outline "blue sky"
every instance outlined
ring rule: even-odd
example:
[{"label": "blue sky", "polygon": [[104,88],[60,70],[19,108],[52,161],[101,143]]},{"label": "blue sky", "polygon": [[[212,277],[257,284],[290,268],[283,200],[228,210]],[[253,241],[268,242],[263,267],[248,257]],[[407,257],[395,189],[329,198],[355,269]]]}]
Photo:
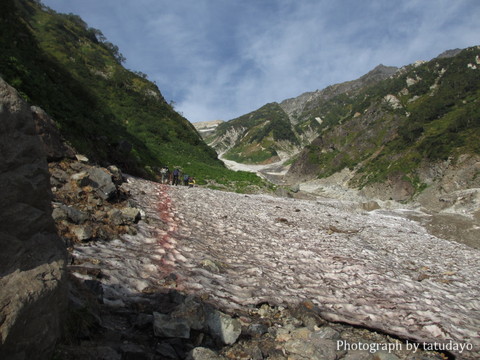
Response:
[{"label": "blue sky", "polygon": [[44,4],[58,12],[78,14],[91,27],[101,30],[108,40],[118,46],[127,60],[124,65],[129,69],[147,74],[150,80],[155,81],[167,101],[174,101],[176,109],[192,122],[214,120],[230,120],[254,110],[269,102],[280,101],[333,84],[358,78],[380,64],[399,67],[420,60],[429,60],[445,50],[480,45],[480,0],[200,0],[41,0]]}]

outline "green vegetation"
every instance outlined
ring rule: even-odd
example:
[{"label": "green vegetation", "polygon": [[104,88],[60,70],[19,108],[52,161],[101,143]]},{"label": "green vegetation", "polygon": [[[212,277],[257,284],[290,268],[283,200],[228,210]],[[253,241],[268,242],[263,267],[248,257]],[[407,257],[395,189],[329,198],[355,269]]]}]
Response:
[{"label": "green vegetation", "polygon": [[219,125],[214,137],[220,137],[233,130],[237,132],[242,133],[241,140],[231,148],[224,155],[225,159],[246,163],[256,164],[279,159],[277,152],[280,148],[279,142],[285,141],[297,147],[300,143],[293,130],[287,115],[277,103],[270,103],[253,112]]},{"label": "green vegetation", "polygon": [[180,166],[187,172],[196,176],[199,183],[205,183],[209,180],[243,182],[262,184],[261,180],[253,174],[243,174],[227,170],[214,151],[203,142],[193,126],[167,103],[154,83],[150,82],[143,73],[126,70],[122,65],[124,58],[117,47],[106,40],[100,30],[89,28],[81,18],[72,14],[59,14],[34,0],[3,0],[0,4],[0,48],[0,76],[17,89],[23,97],[31,103],[42,107],[56,122],[65,138],[80,152],[85,154],[92,160],[101,164],[116,163],[126,172],[155,179],[158,168],[165,164],[171,167]]},{"label": "green vegetation", "polygon": [[[442,160],[465,153],[473,153],[480,154],[480,63],[480,48],[475,47],[464,50],[453,58],[436,59],[418,66],[411,65],[397,75],[361,90],[353,96],[341,95],[321,104],[320,108],[310,108],[309,113],[302,117],[322,116],[323,121],[321,127],[326,130],[322,136],[322,146],[313,146],[308,149],[307,161],[317,170],[318,177],[326,177],[346,167],[351,169],[358,165],[358,175],[353,185],[364,186],[370,183],[386,181],[389,177],[399,175],[410,182],[419,192],[426,186],[419,181],[416,171],[421,163]],[[398,98],[401,105],[395,108],[385,102],[384,97],[391,94]],[[414,83],[407,84],[407,79],[413,79]]]}]

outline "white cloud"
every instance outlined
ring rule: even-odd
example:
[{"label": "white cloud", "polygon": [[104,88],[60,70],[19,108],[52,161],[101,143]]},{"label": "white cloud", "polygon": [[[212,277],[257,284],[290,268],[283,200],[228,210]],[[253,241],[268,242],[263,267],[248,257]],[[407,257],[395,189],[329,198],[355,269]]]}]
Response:
[{"label": "white cloud", "polygon": [[480,28],[480,2],[476,0],[408,0],[396,1],[370,0],[366,1],[348,0],[329,1],[321,0],[247,0],[238,2],[218,0],[139,0],[134,2],[126,0],[43,0],[46,4],[60,11],[78,13],[92,26],[100,29],[126,55],[128,67],[148,74],[149,78],[155,80],[166,99],[177,102],[177,109],[192,121],[220,119],[227,120],[248,113],[268,102],[278,101],[333,84],[358,78],[379,64],[401,66],[419,59],[427,60],[448,49],[476,45]]}]

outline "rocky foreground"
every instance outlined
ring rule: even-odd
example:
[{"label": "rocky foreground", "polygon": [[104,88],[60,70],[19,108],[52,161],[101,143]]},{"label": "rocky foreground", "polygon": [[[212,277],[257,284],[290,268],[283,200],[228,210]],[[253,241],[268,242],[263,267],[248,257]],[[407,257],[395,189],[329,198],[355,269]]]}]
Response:
[{"label": "rocky foreground", "polygon": [[[480,261],[478,250],[432,236],[416,222],[407,219],[403,211],[365,211],[356,203],[327,200],[306,201],[260,195],[242,195],[199,188],[173,187],[130,177],[121,189],[130,194],[129,207],[141,209],[142,218],[133,231],[121,232],[114,240],[88,242],[74,246],[71,270],[80,288],[97,296],[89,303],[92,322],[84,326],[76,338],[83,338],[80,349],[75,341],[58,349],[65,358],[225,359],[443,359],[446,355],[463,359],[477,359],[480,355],[480,300]],[[80,309],[85,308],[85,300],[78,294],[72,296]]]}]

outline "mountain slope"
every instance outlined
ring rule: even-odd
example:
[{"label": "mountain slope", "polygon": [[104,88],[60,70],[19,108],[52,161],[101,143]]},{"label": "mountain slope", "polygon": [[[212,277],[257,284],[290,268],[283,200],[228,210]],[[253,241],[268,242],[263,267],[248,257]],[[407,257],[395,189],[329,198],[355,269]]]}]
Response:
[{"label": "mountain slope", "polygon": [[[121,66],[124,59],[117,47],[106,40],[100,30],[89,28],[80,17],[72,14],[59,14],[34,0],[3,0],[0,5],[0,28],[1,32],[0,75],[20,92],[30,103],[41,106],[56,122],[65,138],[80,152],[86,154],[91,160],[104,164],[114,163],[121,166],[126,172],[154,178],[157,169],[163,165],[180,166],[187,172],[196,176],[198,180],[236,178],[237,174],[228,171],[217,158],[217,154],[205,144],[191,123],[175,111],[165,100],[156,85],[147,79],[145,74],[130,71]],[[258,181],[251,177],[252,182]]]},{"label": "mountain slope", "polygon": [[355,171],[349,184],[353,187],[362,187],[375,183],[404,181],[408,195],[421,191],[427,184],[418,177],[421,166],[456,158],[466,154],[480,154],[480,48],[474,47],[465,50],[452,57],[440,57],[424,63],[418,63],[405,67],[393,77],[360,92],[352,98],[343,118],[317,138],[304,149],[290,169],[287,178],[303,180],[326,177],[345,168]]},{"label": "mountain slope", "polygon": [[280,152],[290,152],[300,145],[296,135],[291,127],[287,115],[277,103],[270,103],[255,111],[225,123],[220,124],[216,129],[215,134],[207,140],[211,146],[221,153],[225,152],[223,156],[227,159],[240,162],[253,163],[259,163],[276,161],[280,159]]},{"label": "mountain slope", "polygon": [[218,126],[214,134],[207,137],[206,141],[220,153],[225,152],[224,158],[243,163],[255,164],[268,163],[291,158],[320,134],[322,130],[339,121],[348,110],[345,106],[358,91],[389,77],[396,72],[398,68],[379,65],[369,73],[356,80],[330,86],[324,89],[305,93],[295,98],[285,100],[280,103],[270,103],[257,110],[222,124]]}]

